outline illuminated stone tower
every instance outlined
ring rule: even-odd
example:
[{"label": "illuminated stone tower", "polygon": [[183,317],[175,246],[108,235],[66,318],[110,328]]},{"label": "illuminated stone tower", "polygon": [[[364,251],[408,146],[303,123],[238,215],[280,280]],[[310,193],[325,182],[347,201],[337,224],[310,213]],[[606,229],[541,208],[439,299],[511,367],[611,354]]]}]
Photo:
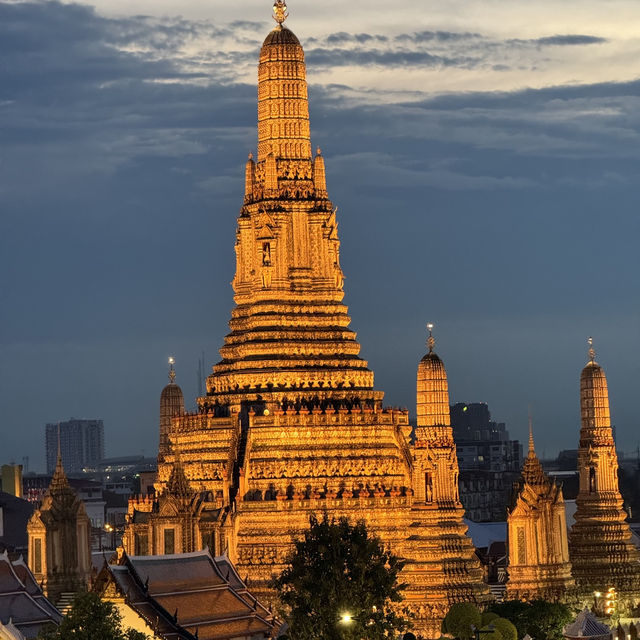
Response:
[{"label": "illuminated stone tower", "polygon": [[[277,24],[261,48],[258,77],[258,154],[246,163],[244,202],[239,214],[236,238],[235,304],[219,362],[207,380],[207,395],[198,399],[198,413],[172,417],[165,454],[159,462],[158,492],[167,498],[171,493],[171,475],[178,461],[194,493],[212,496],[203,511],[218,519],[213,529],[217,549],[226,549],[241,575],[248,575],[252,591],[263,601],[274,600],[270,581],[284,569],[293,543],[308,526],[311,513],[364,520],[385,545],[405,559],[406,603],[414,614],[416,630],[427,637],[440,637],[440,623],[451,604],[462,599],[484,603],[489,596],[462,519],[463,514],[457,491],[457,464],[448,415],[448,398],[444,368],[431,349],[419,367],[419,443],[412,447],[408,411],[383,408],[383,393],[374,389],[374,376],[363,359],[343,299],[344,276],[340,266],[337,212],[328,197],[323,156],[311,152],[305,61],[299,39],[285,26],[286,4],[280,0],[273,5]],[[155,509],[149,500],[130,503],[129,523],[150,523],[145,534],[151,539],[160,535],[149,514]],[[195,527],[194,544],[204,548],[207,544],[202,523]],[[125,544],[130,548],[135,537],[125,535]]]},{"label": "illuminated stone tower", "polygon": [[607,382],[603,369],[595,360],[595,351],[590,337],[589,361],[582,371],[580,382],[581,426],[578,459],[580,483],[575,520],[570,536],[570,553],[574,576],[581,597],[592,602],[594,592],[604,592],[613,586],[617,591],[622,612],[640,600],[640,555],[631,541],[631,535],[618,486],[618,462],[611,426]]},{"label": "illuminated stone tower", "polygon": [[163,461],[170,448],[169,438],[168,434],[171,427],[171,419],[184,414],[185,410],[183,393],[180,387],[175,383],[176,375],[174,367],[175,359],[171,356],[169,359],[169,384],[164,387],[161,393],[160,401],[159,442],[159,452],[158,457],[159,461]]},{"label": "illuminated stone tower", "polygon": [[447,374],[443,362],[434,351],[433,325],[429,324],[428,352],[419,363],[417,374],[417,424],[415,432],[415,445],[412,449],[413,461],[413,474],[412,483],[414,495],[410,516],[413,529],[406,545],[405,555],[410,559],[404,571],[410,585],[406,593],[407,601],[424,599],[424,590],[427,590],[431,615],[437,618],[442,612],[446,613],[452,603],[461,601],[482,603],[489,598],[482,580],[482,573],[464,523],[464,509],[460,501],[458,487],[459,469],[451,424]]},{"label": "illuminated stone tower", "polygon": [[514,498],[508,514],[508,580],[506,594],[507,599],[528,601],[539,599],[556,602],[565,600],[568,592],[574,585],[569,558],[565,505],[562,488],[546,475],[535,452],[532,428],[530,423],[529,451],[523,467],[520,481],[514,485]]}]

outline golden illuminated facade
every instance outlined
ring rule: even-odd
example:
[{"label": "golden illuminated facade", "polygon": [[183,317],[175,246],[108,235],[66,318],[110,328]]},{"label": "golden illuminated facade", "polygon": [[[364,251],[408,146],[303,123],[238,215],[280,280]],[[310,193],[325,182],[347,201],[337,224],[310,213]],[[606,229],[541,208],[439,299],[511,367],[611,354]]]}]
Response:
[{"label": "golden illuminated facade", "polygon": [[[383,393],[374,389],[374,375],[363,358],[345,306],[336,210],[328,197],[322,153],[312,154],[304,52],[296,36],[284,25],[286,5],[279,0],[274,7],[277,25],[264,42],[260,54],[258,96],[258,154],[246,164],[244,203],[239,214],[236,238],[235,306],[220,357],[207,381],[207,395],[198,399],[198,413],[172,418],[166,450],[159,464],[157,490],[160,496],[171,494],[166,488],[177,466],[184,472],[192,492],[218,500],[214,535],[194,529],[194,545],[213,544],[217,553],[227,550],[241,575],[248,575],[252,591],[264,602],[274,598],[268,583],[284,569],[294,540],[307,528],[310,514],[327,511],[331,516],[365,520],[373,533],[407,562],[403,575],[406,602],[415,616],[416,629],[428,637],[440,637],[440,623],[453,601],[487,602],[489,595],[465,525],[457,487],[458,468],[449,417],[447,380],[444,367],[431,348],[418,368],[418,423],[415,446],[411,444],[408,411],[383,408]],[[149,500],[130,505],[127,547],[132,552],[134,523],[158,507]],[[159,542],[155,553],[162,553],[162,542],[152,525],[146,535]]]},{"label": "golden illuminated facade", "polygon": [[627,611],[640,601],[640,554],[633,544],[631,531],[628,525],[618,484],[618,464],[610,417],[607,381],[603,369],[595,360],[595,353],[590,339],[589,361],[582,371],[580,383],[581,426],[578,459],[580,481],[575,520],[570,536],[570,550],[573,572],[579,592],[584,600],[592,602],[594,592],[605,592],[611,587],[617,589],[621,611]]},{"label": "golden illuminated facade", "polygon": [[530,426],[529,450],[523,466],[521,478],[514,488],[514,499],[508,513],[508,581],[506,587],[506,599],[526,601],[540,599],[553,602],[564,601],[574,585],[569,557],[565,504],[561,487],[545,474],[535,451],[532,431]]},{"label": "golden illuminated facade", "polygon": [[170,368],[169,371],[169,384],[164,387],[160,396],[159,446],[158,459],[159,463],[163,462],[165,457],[170,452],[169,434],[172,419],[185,413],[184,399],[182,390],[178,384],[176,384],[175,359],[170,356],[169,361]]}]

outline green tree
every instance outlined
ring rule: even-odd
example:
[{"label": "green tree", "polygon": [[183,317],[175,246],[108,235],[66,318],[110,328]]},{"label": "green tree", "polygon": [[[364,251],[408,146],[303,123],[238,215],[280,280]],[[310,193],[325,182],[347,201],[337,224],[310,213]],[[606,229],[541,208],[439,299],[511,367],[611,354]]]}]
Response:
[{"label": "green tree", "polygon": [[518,633],[517,629],[514,624],[510,621],[504,618],[497,617],[490,622],[490,623],[500,634],[504,640],[518,640]]},{"label": "green tree", "polygon": [[538,600],[527,603],[513,600],[491,605],[490,610],[513,623],[517,629],[518,637],[521,638],[528,634],[534,638],[544,638],[548,640],[563,640],[562,630],[574,618],[571,609],[565,605]]},{"label": "green tree", "polygon": [[480,636],[482,640],[504,640],[500,632],[493,625],[491,622],[488,626],[484,627],[480,630],[481,634]]},{"label": "green tree", "polygon": [[474,628],[480,628],[482,623],[482,617],[480,612],[476,606],[471,603],[465,602],[455,603],[449,610],[443,622],[443,630],[447,633],[462,640],[466,640],[474,637]]},{"label": "green tree", "polygon": [[494,612],[490,611],[486,611],[481,614],[481,624],[483,627],[488,625],[494,620],[499,618],[499,615]]},{"label": "green tree", "polygon": [[70,610],[64,617],[59,627],[50,626],[38,636],[42,640],[98,640],[147,640],[147,636],[132,629],[123,630],[121,617],[116,607],[112,603],[101,600],[98,594],[92,593],[84,593],[77,596]]},{"label": "green tree", "polygon": [[290,626],[289,636],[291,640],[383,639],[394,636],[408,628],[409,622],[394,610],[391,603],[399,603],[405,584],[398,584],[398,577],[404,563],[384,549],[379,539],[369,536],[364,521],[351,526],[347,518],[331,519],[325,514],[321,521],[316,516],[310,516],[310,528],[305,532],[303,540],[297,542],[288,561],[289,567],[273,582],[284,608],[282,615]]}]

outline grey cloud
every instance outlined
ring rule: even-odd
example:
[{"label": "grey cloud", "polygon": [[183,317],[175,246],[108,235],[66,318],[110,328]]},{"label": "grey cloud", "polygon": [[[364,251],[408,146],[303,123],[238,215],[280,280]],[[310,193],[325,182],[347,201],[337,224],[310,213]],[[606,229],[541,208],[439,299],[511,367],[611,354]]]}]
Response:
[{"label": "grey cloud", "polygon": [[335,67],[351,65],[362,66],[383,66],[387,67],[406,66],[451,67],[455,66],[469,68],[475,66],[480,62],[478,58],[466,57],[459,57],[453,58],[437,55],[424,51],[397,50],[393,51],[374,49],[344,51],[325,48],[315,48],[308,51],[306,55],[307,59],[311,65]]},{"label": "grey cloud", "polygon": [[[335,44],[352,43],[356,42],[362,44],[373,41],[380,42],[388,42],[388,37],[383,35],[362,33],[353,34],[345,32],[337,32],[329,35],[324,41],[328,44]],[[315,43],[320,41],[315,38],[311,38],[306,41]]]},{"label": "grey cloud", "polygon": [[398,34],[394,39],[400,42],[414,42],[418,43],[428,41],[451,42],[483,39],[482,35],[477,33],[467,32],[435,31],[426,30],[407,34]]},{"label": "grey cloud", "polygon": [[232,22],[229,26],[233,30],[239,29],[243,29],[250,30],[260,32],[264,31],[264,22],[252,21],[241,20]]},{"label": "grey cloud", "polygon": [[554,35],[554,36],[538,38],[532,42],[545,46],[549,45],[554,46],[602,44],[609,41],[605,38],[587,35]]},{"label": "grey cloud", "polygon": [[[226,329],[232,300],[233,243],[247,151],[256,146],[256,84],[239,81],[234,67],[245,65],[255,74],[256,47],[227,39],[227,28],[178,20],[106,20],[84,6],[54,2],[0,3],[0,205],[3,227],[0,239],[0,336],[3,413],[14,440],[3,441],[6,457],[28,454],[46,422],[75,413],[106,418],[107,442],[153,455],[158,391],[165,383],[164,356],[176,350],[186,398],[195,397],[195,361],[204,347],[211,365]],[[424,318],[439,313],[453,392],[462,400],[490,399],[516,415],[529,399],[513,400],[519,389],[482,372],[499,370],[512,379],[522,375],[522,362],[536,362],[535,326],[553,326],[554,364],[570,377],[584,352],[566,346],[596,323],[618,354],[616,422],[634,424],[634,372],[625,363],[637,344],[638,297],[628,293],[636,290],[640,148],[640,81],[493,93],[467,92],[432,97],[413,90],[400,98],[372,88],[368,93],[340,85],[310,86],[313,140],[324,148],[330,192],[339,207],[342,255],[354,325],[390,404],[410,404]],[[382,46],[369,39],[354,47],[355,38],[344,47],[362,50],[356,64],[422,65],[476,64],[491,47],[509,46],[478,37],[424,39],[425,45]],[[565,395],[545,397],[553,427],[576,420],[574,386]],[[338,54],[324,45],[310,48],[309,64],[339,65]],[[210,36],[210,48],[190,59],[183,42]],[[478,346],[478,320],[497,329],[495,341]],[[526,387],[547,382],[552,395],[560,379],[541,371]],[[599,312],[593,311],[591,291],[599,291]],[[597,238],[598,261],[586,249]],[[486,352],[496,359],[487,369]]]}]

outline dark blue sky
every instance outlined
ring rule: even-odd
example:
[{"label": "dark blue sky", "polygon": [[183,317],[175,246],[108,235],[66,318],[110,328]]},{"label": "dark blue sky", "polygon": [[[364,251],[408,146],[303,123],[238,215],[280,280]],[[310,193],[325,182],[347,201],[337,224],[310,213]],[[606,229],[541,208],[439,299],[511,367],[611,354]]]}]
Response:
[{"label": "dark blue sky", "polygon": [[[538,447],[548,453],[578,446],[580,371],[586,360],[586,337],[592,335],[610,383],[613,417],[622,449],[635,450],[639,439],[635,400],[640,372],[639,199],[640,82],[634,80],[561,83],[535,87],[434,91],[420,84],[424,73],[443,80],[486,73],[514,73],[527,50],[537,59],[572,60],[596,60],[611,35],[551,31],[533,39],[500,40],[472,29],[388,35],[344,32],[306,33],[290,21],[308,51],[313,143],[321,146],[326,159],[330,195],[337,206],[348,304],[363,350],[390,405],[414,407],[416,365],[425,350],[425,322],[436,322],[437,349],[448,369],[452,401],[487,401],[496,420],[506,421],[514,437],[525,438],[528,405],[532,404]],[[188,405],[195,404],[197,360],[203,350],[208,367],[217,360],[232,305],[235,221],[242,199],[243,165],[256,137],[255,63],[269,21],[235,23],[169,18],[105,17],[84,5],[0,1],[0,287],[0,412],[2,423],[0,463],[30,455],[33,468],[44,467],[44,423],[72,417],[104,418],[108,455],[157,452],[158,395],[166,380],[166,357],[173,354]],[[394,71],[417,82],[404,90],[387,85]],[[345,66],[345,82],[358,75],[369,84],[380,73],[382,86],[337,83]]]}]

